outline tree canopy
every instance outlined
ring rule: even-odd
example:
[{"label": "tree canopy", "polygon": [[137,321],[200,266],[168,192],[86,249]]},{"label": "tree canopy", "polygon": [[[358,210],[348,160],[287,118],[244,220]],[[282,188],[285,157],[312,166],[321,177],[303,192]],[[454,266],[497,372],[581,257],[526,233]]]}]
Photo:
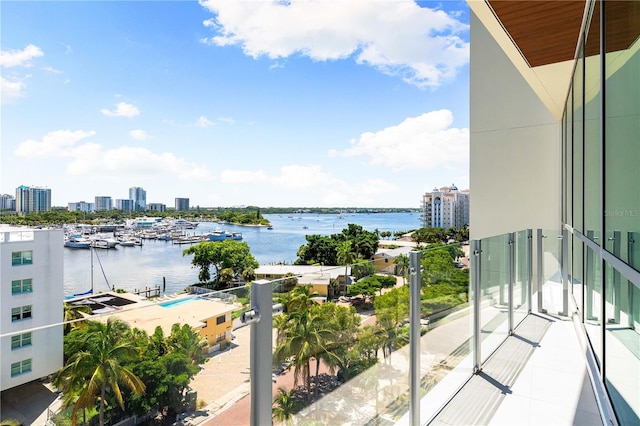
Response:
[{"label": "tree canopy", "polygon": [[208,283],[211,279],[210,267],[215,267],[214,287],[218,288],[221,282],[222,271],[229,268],[231,271],[225,271],[225,279],[227,279],[232,270],[234,276],[247,275],[247,268],[255,269],[260,265],[250,252],[249,247],[247,243],[233,240],[225,240],[218,242],[202,242],[183,250],[183,255],[193,255],[192,265],[200,269],[199,274],[199,280],[203,283]]},{"label": "tree canopy", "polygon": [[[295,263],[298,264],[312,264],[319,263],[325,265],[344,265],[345,260],[354,259],[363,259],[368,260],[374,255],[377,250],[379,241],[379,237],[378,233],[365,230],[362,226],[355,224],[348,224],[347,228],[343,229],[340,233],[328,236],[318,235],[306,235],[307,244],[300,247],[297,253],[298,258]],[[345,243],[349,243],[348,247]]]}]

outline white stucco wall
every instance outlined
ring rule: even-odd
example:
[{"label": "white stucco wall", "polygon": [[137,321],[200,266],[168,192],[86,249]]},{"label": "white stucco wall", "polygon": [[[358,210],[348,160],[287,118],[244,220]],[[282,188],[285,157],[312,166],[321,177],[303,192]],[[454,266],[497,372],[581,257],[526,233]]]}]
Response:
[{"label": "white stucco wall", "polygon": [[559,229],[561,206],[561,126],[533,91],[476,16],[472,12],[471,19],[470,111],[470,187],[472,195],[470,202],[470,226],[471,238],[476,239],[529,228]]}]

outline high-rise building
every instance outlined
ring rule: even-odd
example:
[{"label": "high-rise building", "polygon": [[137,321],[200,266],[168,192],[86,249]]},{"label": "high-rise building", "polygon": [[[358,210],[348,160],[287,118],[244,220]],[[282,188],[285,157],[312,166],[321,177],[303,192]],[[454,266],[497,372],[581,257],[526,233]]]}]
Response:
[{"label": "high-rise building", "polygon": [[422,209],[422,223],[423,227],[434,227],[447,228],[454,227],[458,229],[469,224],[469,190],[458,191],[460,190],[453,184],[449,187],[434,188],[432,192],[424,194],[421,205]]},{"label": "high-rise building", "polygon": [[115,202],[115,208],[124,212],[128,212],[129,213],[135,211],[135,204],[133,200],[127,199],[116,199]]},{"label": "high-rise building", "polygon": [[15,197],[9,194],[3,194],[1,195],[0,196],[0,210],[11,210],[15,211],[16,209],[16,202]]},{"label": "high-rise building", "polygon": [[63,331],[60,322],[63,316],[63,231],[0,226],[0,336],[0,391],[45,377],[57,371],[63,364]]},{"label": "high-rise building", "polygon": [[81,211],[87,213],[93,212],[95,210],[95,206],[94,203],[89,203],[82,201],[78,202],[72,202],[68,203],[68,210],[71,211]]},{"label": "high-rise building", "polygon": [[147,208],[146,196],[146,192],[143,188],[139,187],[131,187],[129,190],[129,199],[134,200],[134,211],[145,211]]},{"label": "high-rise building", "polygon": [[148,210],[154,211],[165,212],[166,210],[166,205],[162,203],[149,203],[148,206]]},{"label": "high-rise building", "polygon": [[36,187],[21,186],[16,189],[16,211],[20,214],[37,213],[49,211],[51,210],[51,189],[48,188]]},{"label": "high-rise building", "polygon": [[112,203],[112,198],[109,196],[95,196],[95,211],[111,210],[113,208]]},{"label": "high-rise building", "polygon": [[189,198],[175,198],[175,207],[176,211],[188,211],[189,209],[189,202],[190,202]]}]

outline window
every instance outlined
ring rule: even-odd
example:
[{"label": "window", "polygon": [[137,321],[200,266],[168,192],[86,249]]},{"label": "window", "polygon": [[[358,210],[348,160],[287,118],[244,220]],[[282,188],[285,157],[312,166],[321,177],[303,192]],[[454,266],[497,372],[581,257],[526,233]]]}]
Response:
[{"label": "window", "polygon": [[12,377],[29,372],[32,370],[31,363],[32,359],[25,359],[27,360],[23,360],[20,362],[12,363],[11,366],[11,377]]},{"label": "window", "polygon": [[218,316],[216,319],[216,324],[219,325],[225,322],[225,315],[221,315],[223,316]]},{"label": "window", "polygon": [[20,307],[12,308],[11,317],[12,322],[30,318],[32,317],[31,306],[32,305],[28,305]]},{"label": "window", "polygon": [[30,277],[29,279],[15,280],[12,281],[12,294],[28,293],[32,292],[32,280]]},{"label": "window", "polygon": [[11,348],[12,350],[31,345],[31,336],[32,338],[31,332],[27,332],[29,333],[25,333],[11,337]]},{"label": "window", "polygon": [[12,253],[12,266],[21,265],[29,265],[33,263],[32,260],[32,252],[30,249],[29,251],[13,252]]}]

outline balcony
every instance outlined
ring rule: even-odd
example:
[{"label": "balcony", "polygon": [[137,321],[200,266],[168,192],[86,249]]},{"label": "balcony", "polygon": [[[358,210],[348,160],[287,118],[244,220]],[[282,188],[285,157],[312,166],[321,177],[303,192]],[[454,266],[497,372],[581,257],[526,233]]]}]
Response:
[{"label": "balcony", "polygon": [[[300,402],[283,417],[294,424],[457,424],[512,424],[516,417],[519,424],[618,424],[637,418],[640,407],[637,382],[619,376],[622,369],[638,378],[637,332],[630,328],[607,327],[607,334],[629,334],[625,344],[619,336],[608,345],[621,363],[611,376],[617,383],[608,383],[609,395],[605,390],[585,327],[574,298],[582,298],[582,284],[562,266],[568,255],[568,233],[541,230],[526,230],[471,242],[471,270],[467,283],[461,283],[458,277],[438,275],[443,271],[426,270],[424,259],[437,260],[439,248],[412,252],[407,286],[398,285],[395,298],[376,295],[370,310],[358,309],[360,324],[356,333],[345,324],[336,335],[329,337],[336,327],[324,331],[321,320],[302,337],[286,327],[300,327],[301,316],[290,311],[282,315],[281,283],[277,280],[254,282],[251,297],[252,314],[245,316],[250,336],[249,350],[251,381],[244,387],[252,424],[267,424],[282,407],[278,405],[278,387],[290,392],[295,384],[297,391],[288,395]],[[228,420],[226,407],[219,406],[214,424]],[[303,316],[307,326],[317,320],[309,313]],[[345,315],[334,310],[333,316]]]}]

